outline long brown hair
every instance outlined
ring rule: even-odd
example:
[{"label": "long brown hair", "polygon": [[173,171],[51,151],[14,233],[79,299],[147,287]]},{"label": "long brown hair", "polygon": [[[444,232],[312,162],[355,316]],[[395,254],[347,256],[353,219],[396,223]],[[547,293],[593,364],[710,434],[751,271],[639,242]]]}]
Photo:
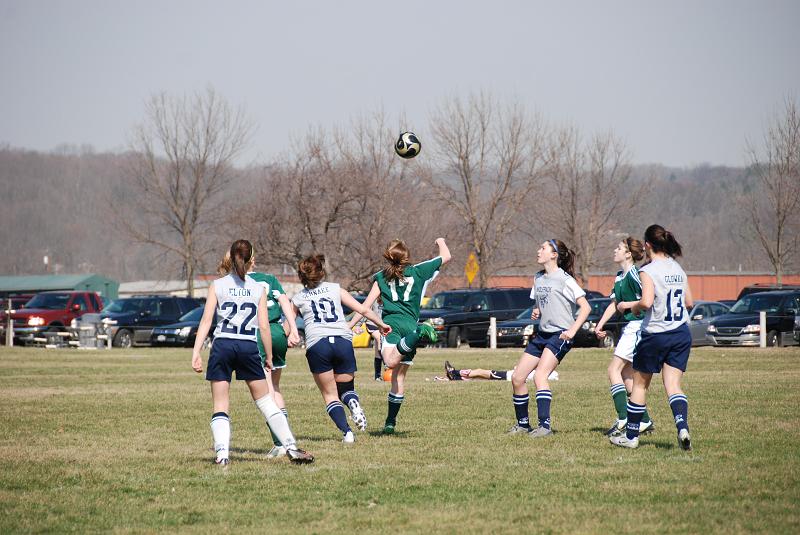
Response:
[{"label": "long brown hair", "polygon": [[645,241],[651,245],[652,252],[663,253],[673,258],[682,255],[682,247],[677,241],[672,233],[659,225],[655,224],[648,227],[645,232]]},{"label": "long brown hair", "polygon": [[[240,279],[244,280],[249,267],[252,267],[252,263],[254,256],[254,250],[252,244],[247,240],[241,239],[235,241],[231,246],[228,254],[232,272],[235,272]],[[226,261],[223,258],[223,263]]]},{"label": "long brown hair", "polygon": [[643,243],[639,240],[630,236],[629,236],[623,240],[623,241],[631,254],[633,262],[638,262],[642,260],[645,256]]},{"label": "long brown hair", "polygon": [[318,286],[325,278],[327,274],[324,268],[325,258],[323,254],[317,254],[305,258],[299,262],[297,272],[300,280],[304,287],[312,289]]},{"label": "long brown hair", "polygon": [[410,254],[408,248],[402,240],[395,239],[391,241],[383,253],[383,257],[390,263],[383,271],[384,278],[389,282],[401,279],[405,268],[410,264]]},{"label": "long brown hair", "polygon": [[576,254],[566,246],[566,244],[560,240],[556,239],[547,240],[549,245],[557,255],[557,265],[567,273],[574,278],[574,266]]}]

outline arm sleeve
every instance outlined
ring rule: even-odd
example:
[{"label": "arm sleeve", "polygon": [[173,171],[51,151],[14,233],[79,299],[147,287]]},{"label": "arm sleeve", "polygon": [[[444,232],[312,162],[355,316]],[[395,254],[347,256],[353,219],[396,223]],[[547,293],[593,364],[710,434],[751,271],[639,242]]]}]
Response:
[{"label": "arm sleeve", "polygon": [[422,278],[426,280],[433,278],[436,273],[442,265],[442,258],[437,256],[437,257],[415,265],[415,267]]},{"label": "arm sleeve", "polygon": [[577,283],[574,279],[568,278],[565,284],[564,289],[564,295],[571,301],[576,303],[577,299],[586,295],[584,291]]}]

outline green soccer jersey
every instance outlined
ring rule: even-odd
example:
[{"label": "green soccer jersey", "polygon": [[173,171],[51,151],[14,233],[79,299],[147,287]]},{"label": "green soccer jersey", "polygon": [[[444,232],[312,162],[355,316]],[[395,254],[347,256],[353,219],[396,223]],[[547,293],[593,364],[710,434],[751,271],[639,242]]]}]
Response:
[{"label": "green soccer jersey", "polygon": [[268,318],[270,323],[277,323],[281,317],[281,310],[278,301],[279,296],[285,294],[284,289],[274,275],[257,272],[251,272],[247,275],[264,287],[267,300]]},{"label": "green soccer jersey", "polygon": [[[642,287],[637,268],[634,264],[626,273],[622,271],[618,272],[615,279],[613,291],[610,297],[617,302],[622,302],[637,301],[641,299]],[[629,321],[641,320],[644,316],[644,311],[636,316],[629,308],[624,315],[624,318]]]},{"label": "green soccer jersey", "polygon": [[416,322],[419,317],[419,310],[427,285],[435,278],[442,263],[441,257],[434,258],[405,268],[402,279],[387,282],[382,271],[377,273],[374,278],[380,288],[383,305],[383,314],[384,318],[396,315],[402,315]]}]

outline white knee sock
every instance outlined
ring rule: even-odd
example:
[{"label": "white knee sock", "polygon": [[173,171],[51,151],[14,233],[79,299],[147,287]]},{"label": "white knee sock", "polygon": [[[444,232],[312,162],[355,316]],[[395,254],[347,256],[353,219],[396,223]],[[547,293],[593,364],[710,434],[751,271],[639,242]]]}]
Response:
[{"label": "white knee sock", "polygon": [[284,447],[291,448],[295,447],[295,440],[288,423],[286,416],[277,405],[271,395],[267,395],[255,401],[257,407],[265,418],[268,425],[272,431],[278,438]]},{"label": "white knee sock", "polygon": [[230,420],[227,414],[223,413],[215,413],[212,418],[210,423],[216,456],[217,460],[225,459],[229,459],[229,450],[231,434]]}]

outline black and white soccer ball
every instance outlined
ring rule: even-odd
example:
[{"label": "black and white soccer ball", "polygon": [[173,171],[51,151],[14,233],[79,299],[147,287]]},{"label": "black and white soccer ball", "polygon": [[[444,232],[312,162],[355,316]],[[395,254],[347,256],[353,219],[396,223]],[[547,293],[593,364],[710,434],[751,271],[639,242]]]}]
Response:
[{"label": "black and white soccer ball", "polygon": [[395,152],[401,157],[405,159],[413,158],[419,154],[421,150],[421,143],[415,134],[411,132],[403,132],[399,137],[395,145]]}]

